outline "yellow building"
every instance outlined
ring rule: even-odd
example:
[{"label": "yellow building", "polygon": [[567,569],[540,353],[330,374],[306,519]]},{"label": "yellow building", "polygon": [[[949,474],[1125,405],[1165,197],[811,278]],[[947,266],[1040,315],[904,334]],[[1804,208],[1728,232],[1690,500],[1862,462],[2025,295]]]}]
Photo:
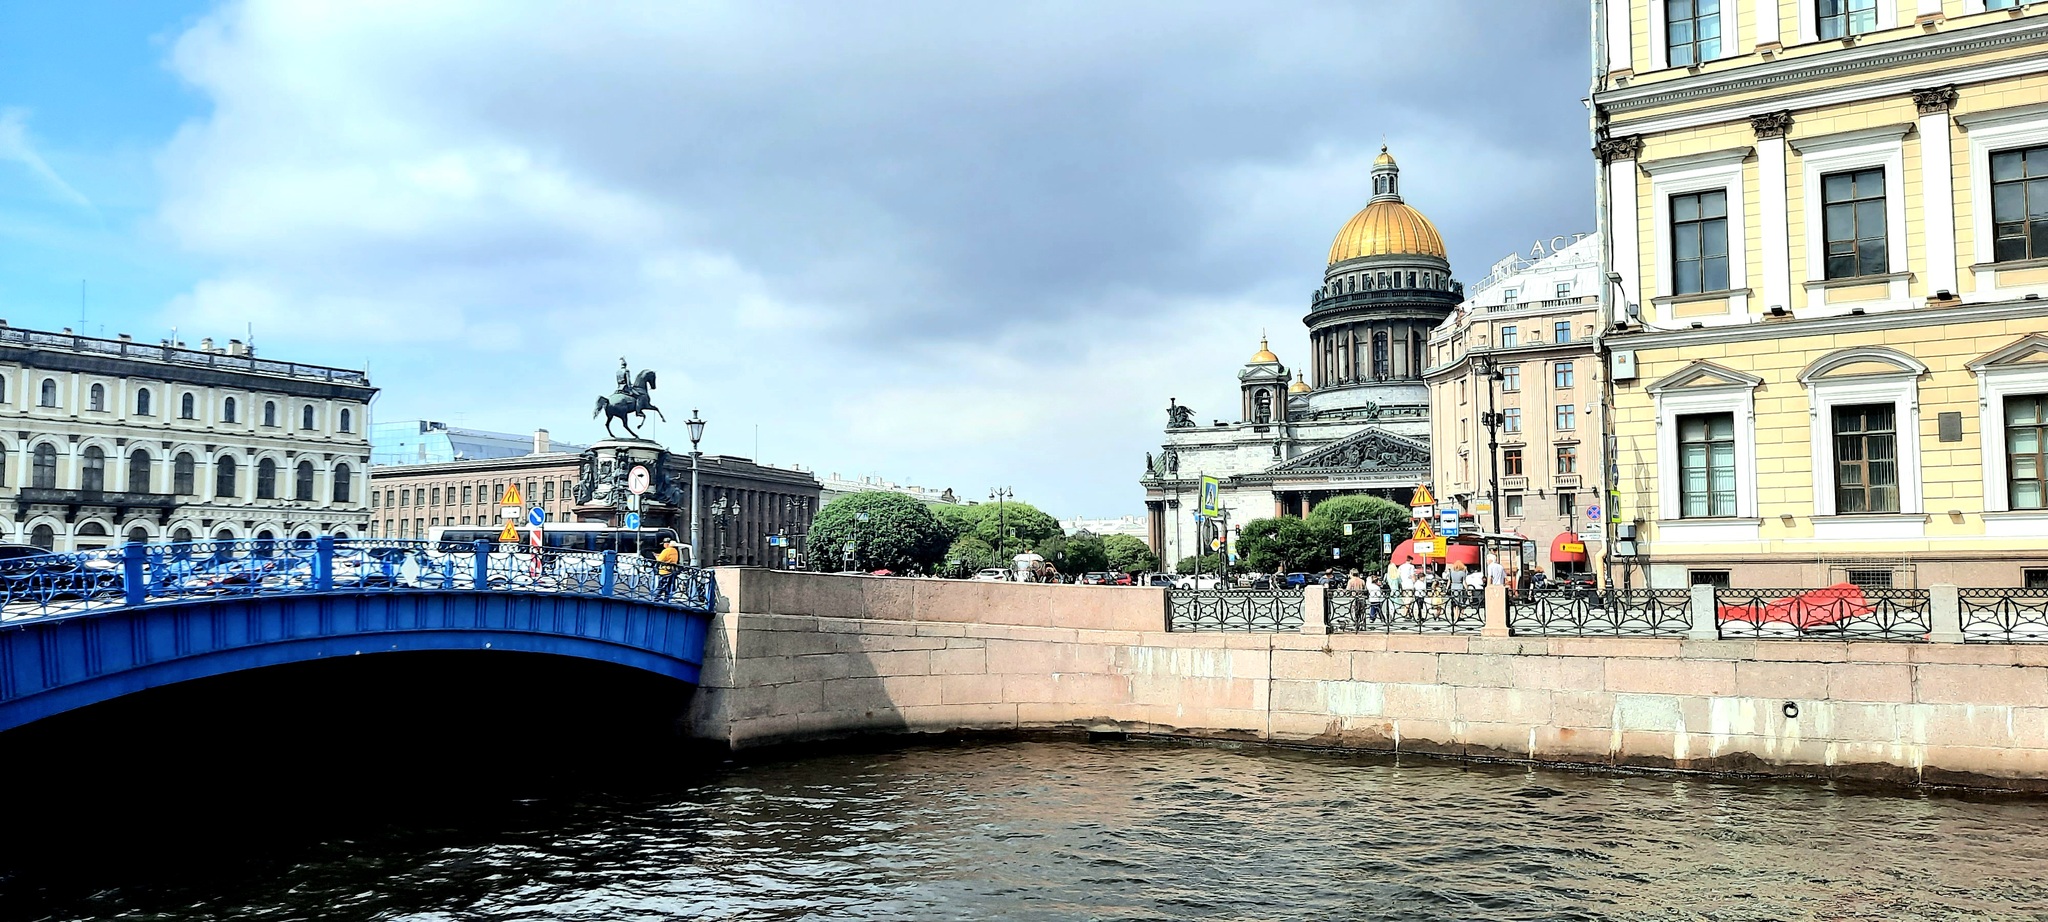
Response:
[{"label": "yellow building", "polygon": [[1620,523],[1636,526],[1640,564],[1656,586],[1730,580],[1739,587],[1798,587],[1847,580],[1873,585],[2048,585],[2048,503],[2042,486],[2048,405],[2048,3],[2007,0],[1594,0],[1597,71],[1593,97],[1602,232],[1608,243],[1607,332],[1614,467],[1608,472]]}]

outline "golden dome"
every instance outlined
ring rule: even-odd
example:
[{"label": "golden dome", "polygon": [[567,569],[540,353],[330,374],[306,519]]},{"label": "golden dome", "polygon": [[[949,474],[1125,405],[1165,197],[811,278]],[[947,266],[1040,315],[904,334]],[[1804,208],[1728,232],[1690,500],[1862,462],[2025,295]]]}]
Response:
[{"label": "golden dome", "polygon": [[1288,391],[1290,395],[1308,394],[1312,389],[1306,384],[1301,372],[1297,372],[1296,380],[1290,385]]},{"label": "golden dome", "polygon": [[1396,199],[1384,199],[1372,202],[1353,216],[1336,236],[1329,254],[1329,265],[1361,257],[1391,255],[1418,255],[1447,259],[1441,236],[1431,222],[1417,210]]},{"label": "golden dome", "polygon": [[1277,355],[1270,351],[1266,338],[1262,336],[1260,348],[1258,352],[1253,355],[1247,364],[1280,363]]},{"label": "golden dome", "polygon": [[1374,162],[1374,166],[1389,165],[1395,165],[1395,160],[1391,156],[1386,145],[1383,145],[1380,153],[1376,158]]}]

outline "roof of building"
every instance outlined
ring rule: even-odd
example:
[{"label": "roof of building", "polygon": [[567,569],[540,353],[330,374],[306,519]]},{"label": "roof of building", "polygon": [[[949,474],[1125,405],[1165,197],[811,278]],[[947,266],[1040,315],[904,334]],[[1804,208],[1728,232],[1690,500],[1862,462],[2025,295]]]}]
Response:
[{"label": "roof of building", "polygon": [[1279,363],[1279,358],[1270,350],[1267,338],[1262,334],[1259,350],[1248,360],[1247,364],[1256,364]]},{"label": "roof of building", "polygon": [[[1351,259],[1374,256],[1415,255],[1447,259],[1447,253],[1438,230],[1423,214],[1403,201],[1397,191],[1387,191],[1378,195],[1346,223],[1333,242],[1327,262],[1332,265]],[[1375,176],[1383,173],[1398,174],[1398,166],[1384,146],[1374,162]]]}]

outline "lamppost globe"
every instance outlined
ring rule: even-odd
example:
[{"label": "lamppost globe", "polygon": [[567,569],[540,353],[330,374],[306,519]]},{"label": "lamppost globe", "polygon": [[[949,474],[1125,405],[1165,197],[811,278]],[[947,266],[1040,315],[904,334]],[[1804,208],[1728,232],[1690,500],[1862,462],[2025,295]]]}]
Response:
[{"label": "lamppost globe", "polygon": [[687,422],[692,448],[690,497],[688,515],[692,567],[701,565],[700,553],[699,488],[699,461],[701,453],[698,449],[705,423],[700,417],[697,410],[693,408],[692,417]]},{"label": "lamppost globe", "polygon": [[690,439],[694,451],[701,441],[706,423],[698,415],[698,411],[693,409],[692,416],[686,423]]}]

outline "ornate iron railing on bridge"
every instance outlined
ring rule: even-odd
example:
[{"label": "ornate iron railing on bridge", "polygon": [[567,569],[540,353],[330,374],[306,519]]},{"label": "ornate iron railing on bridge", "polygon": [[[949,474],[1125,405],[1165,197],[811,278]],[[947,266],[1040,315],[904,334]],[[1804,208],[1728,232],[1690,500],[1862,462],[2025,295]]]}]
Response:
[{"label": "ornate iron railing on bridge", "polygon": [[1226,589],[1192,590],[1169,589],[1167,593],[1168,607],[1168,630],[1178,632],[1231,631],[1264,632],[1299,631],[1303,625],[1303,593],[1298,590],[1242,590]]},{"label": "ornate iron railing on bridge", "polygon": [[1507,616],[1509,632],[1518,635],[1571,636],[1683,636],[1690,628],[1690,589],[1598,589],[1576,588],[1509,590]]},{"label": "ornate iron railing on bridge", "polygon": [[0,563],[0,622],[84,613],[115,608],[227,597],[308,593],[474,590],[549,592],[672,604],[707,610],[713,607],[716,591],[712,573],[705,569],[663,565],[642,556],[487,542],[463,543],[325,537],[311,540],[239,540],[127,545],[102,550],[32,556]]},{"label": "ornate iron railing on bridge", "polygon": [[2048,642],[2048,589],[1996,588],[1965,588],[1958,590],[1962,633],[1966,642]]},{"label": "ornate iron railing on bridge", "polygon": [[1369,591],[1333,589],[1325,593],[1325,611],[1328,630],[1334,633],[1479,633],[1484,625],[1484,592],[1461,590],[1451,594],[1431,593],[1420,596],[1395,592],[1375,600]]},{"label": "ornate iron railing on bridge", "polygon": [[1925,640],[1931,627],[1929,590],[1865,588],[1842,584],[1819,589],[1716,589],[1717,630],[1722,638],[1759,638]]}]

